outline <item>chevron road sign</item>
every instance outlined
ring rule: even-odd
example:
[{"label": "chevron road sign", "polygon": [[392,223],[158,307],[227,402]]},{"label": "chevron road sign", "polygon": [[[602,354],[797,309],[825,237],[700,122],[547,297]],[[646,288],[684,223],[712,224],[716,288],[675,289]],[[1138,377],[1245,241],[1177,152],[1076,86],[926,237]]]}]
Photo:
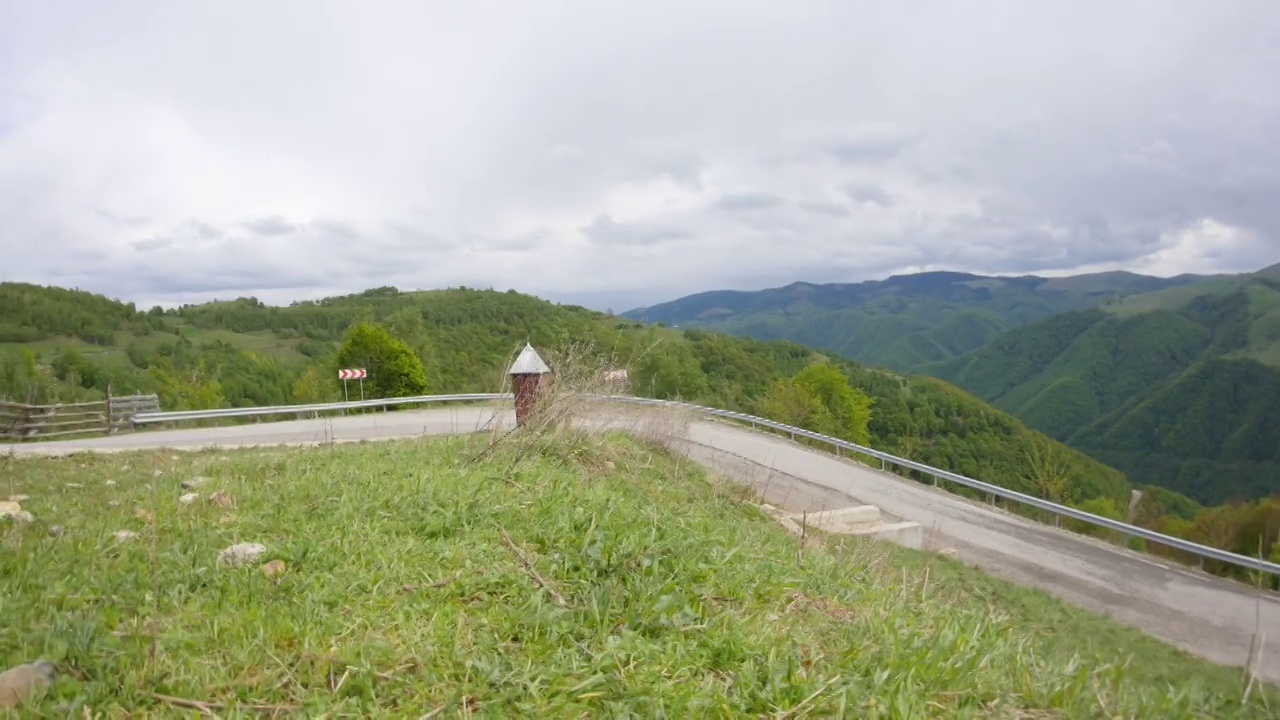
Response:
[{"label": "chevron road sign", "polygon": [[365,368],[352,368],[350,369],[342,369],[338,370],[338,377],[343,381],[344,399],[349,401],[349,397],[347,391],[347,381],[350,379],[358,379],[360,384],[360,396],[362,401],[364,400],[363,379],[368,376]]}]

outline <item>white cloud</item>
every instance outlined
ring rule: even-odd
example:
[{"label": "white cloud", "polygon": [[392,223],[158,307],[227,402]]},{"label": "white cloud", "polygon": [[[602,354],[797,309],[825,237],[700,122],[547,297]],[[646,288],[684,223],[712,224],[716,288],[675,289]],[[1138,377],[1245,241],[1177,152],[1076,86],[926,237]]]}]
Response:
[{"label": "white cloud", "polygon": [[1280,97],[1270,80],[1280,68],[1280,17],[1266,0],[1207,5],[1089,0],[1067,4],[956,2],[919,11],[895,4],[850,1],[602,4],[578,1],[350,4],[333,2],[114,3],[1,1],[0,118],[0,278],[82,286],[147,303],[250,294],[274,302],[382,285],[511,287],[545,296],[626,307],[703,289],[866,278],[923,268],[1047,273],[1111,266],[1162,274],[1259,267],[1280,259]]}]

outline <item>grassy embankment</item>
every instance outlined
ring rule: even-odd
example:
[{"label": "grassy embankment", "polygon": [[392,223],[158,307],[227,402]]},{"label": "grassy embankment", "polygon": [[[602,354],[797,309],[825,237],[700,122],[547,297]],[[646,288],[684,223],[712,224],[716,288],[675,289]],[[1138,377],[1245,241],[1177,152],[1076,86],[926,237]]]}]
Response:
[{"label": "grassy embankment", "polygon": [[[1241,673],[1200,662],[1145,635],[935,556],[861,541],[811,537],[806,547],[747,501],[742,491],[666,454],[654,442],[564,434],[542,445],[510,438],[489,450],[482,436],[325,447],[305,451],[147,452],[7,462],[0,492],[24,495],[34,523],[0,522],[0,666],[47,657],[61,672],[39,710],[64,716],[179,713],[181,699],[219,714],[278,708],[317,714],[568,717],[615,715],[685,717],[744,715],[883,717],[1265,717],[1257,694],[1241,708]],[[244,567],[219,567],[218,552],[239,542],[262,543],[267,552]],[[183,506],[181,481],[205,476],[195,501]],[[273,579],[262,568],[277,560],[285,570]],[[121,529],[138,533],[123,542],[112,535]]]}]

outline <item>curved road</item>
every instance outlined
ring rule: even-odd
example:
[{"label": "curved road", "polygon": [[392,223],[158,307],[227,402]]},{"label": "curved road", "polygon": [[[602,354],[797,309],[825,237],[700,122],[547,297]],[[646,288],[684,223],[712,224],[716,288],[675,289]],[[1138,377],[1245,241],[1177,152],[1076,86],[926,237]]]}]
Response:
[{"label": "curved road", "polygon": [[[673,411],[610,408],[607,412],[592,412],[579,419],[586,425],[643,431],[656,427],[674,437],[675,448],[706,467],[759,489],[767,501],[794,511],[867,504],[876,505],[889,517],[915,521],[923,527],[926,549],[954,548],[961,560],[1019,584],[1036,587],[1075,604],[1106,615],[1215,662],[1235,666],[1244,665],[1255,629],[1280,640],[1280,599],[1270,592],[1261,595],[1250,588],[1024,519],[957,496],[736,425],[695,418],[673,421]],[[83,440],[0,446],[5,454],[43,455],[90,451],[106,452],[151,448],[197,449],[213,446],[307,445],[473,432],[493,426],[512,427],[511,411],[492,408],[461,406],[428,410],[127,434]],[[1265,653],[1259,674],[1268,681],[1280,682],[1280,652]]]}]

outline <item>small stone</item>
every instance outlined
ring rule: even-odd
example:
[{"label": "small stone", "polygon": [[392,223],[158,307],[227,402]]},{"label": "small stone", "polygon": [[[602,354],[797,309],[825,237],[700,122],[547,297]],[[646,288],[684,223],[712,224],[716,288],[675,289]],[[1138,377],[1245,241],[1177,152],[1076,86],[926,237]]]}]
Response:
[{"label": "small stone", "polygon": [[114,480],[106,480],[104,485],[111,486],[116,486],[117,484],[118,483]]},{"label": "small stone", "polygon": [[230,508],[234,506],[234,504],[230,496],[224,491],[218,491],[209,495],[209,502],[221,508]]},{"label": "small stone", "polygon": [[117,507],[121,504],[119,500],[114,499],[109,501],[107,503],[109,507]]},{"label": "small stone", "polygon": [[231,566],[238,566],[244,563],[253,561],[266,552],[266,547],[258,543],[240,543],[228,547],[219,553],[217,560],[220,565]]},{"label": "small stone", "polygon": [[136,508],[134,514],[135,519],[146,524],[151,524],[154,520],[154,514],[143,508]]},{"label": "small stone", "polygon": [[53,537],[58,537],[63,536],[64,530],[63,526],[55,524],[50,526],[48,530],[49,535]]},{"label": "small stone", "polygon": [[180,485],[181,488],[185,490],[192,490],[199,487],[207,482],[207,478],[202,476],[196,476],[192,478],[184,481]]},{"label": "small stone", "polygon": [[115,532],[113,535],[117,541],[124,542],[137,536],[136,532],[129,530],[121,530]]},{"label": "small stone", "polygon": [[189,492],[179,496],[179,503],[183,505],[190,505],[199,499],[199,493]]},{"label": "small stone", "polygon": [[69,482],[64,485],[69,488],[82,488],[84,484],[78,483],[73,483]]},{"label": "small stone", "polygon": [[277,559],[264,564],[261,568],[261,572],[269,579],[275,580],[282,576],[287,570],[286,564],[281,560]]},{"label": "small stone", "polygon": [[0,501],[0,518],[13,516],[22,511],[20,503],[16,501]]},{"label": "small stone", "polygon": [[610,472],[616,470],[616,464],[610,460],[606,460],[604,464],[605,469]]},{"label": "small stone", "polygon": [[34,521],[34,516],[29,511],[18,511],[18,512],[10,514],[6,516],[0,516],[1,517],[7,517],[20,524],[28,524]]},{"label": "small stone", "polygon": [[23,494],[18,494],[16,495],[10,495],[9,501],[17,503],[21,503],[26,501],[30,499],[30,496]]},{"label": "small stone", "polygon": [[163,475],[163,471],[159,469],[155,469],[152,473],[153,477],[157,478]]},{"label": "small stone", "polygon": [[53,681],[55,673],[53,665],[47,661],[42,660],[17,666],[0,673],[0,708],[16,708],[29,700],[34,700],[46,690]]}]

